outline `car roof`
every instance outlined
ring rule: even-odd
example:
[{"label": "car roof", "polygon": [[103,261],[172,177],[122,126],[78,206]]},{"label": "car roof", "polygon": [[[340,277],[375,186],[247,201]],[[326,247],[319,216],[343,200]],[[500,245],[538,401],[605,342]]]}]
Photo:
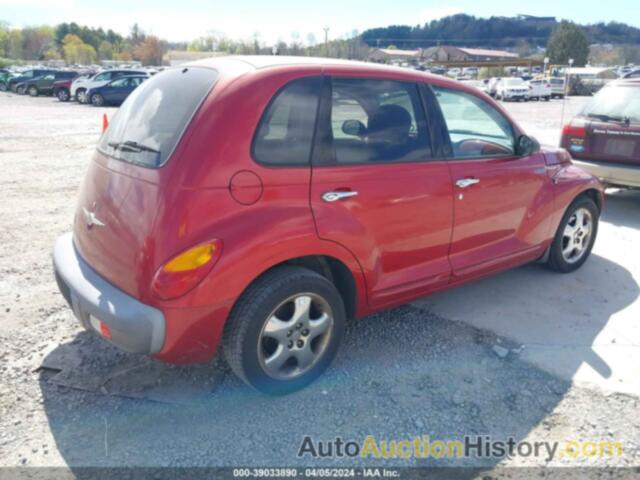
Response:
[{"label": "car roof", "polygon": [[243,65],[249,69],[258,70],[281,67],[297,67],[308,66],[331,67],[349,67],[362,69],[363,72],[367,72],[373,74],[383,72],[400,74],[409,78],[418,76],[433,79],[442,80],[443,77],[416,70],[374,63],[330,58],[293,56],[263,55],[234,56],[210,57],[209,58],[187,63],[179,67],[197,66],[217,69],[226,64],[234,63]]}]

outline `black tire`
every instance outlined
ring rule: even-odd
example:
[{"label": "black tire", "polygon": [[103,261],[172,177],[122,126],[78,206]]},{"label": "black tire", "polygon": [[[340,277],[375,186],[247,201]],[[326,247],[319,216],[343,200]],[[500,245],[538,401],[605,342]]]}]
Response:
[{"label": "black tire", "polygon": [[34,86],[30,86],[28,90],[29,95],[33,97],[37,97],[39,94],[38,88]]},{"label": "black tire", "polygon": [[66,102],[70,100],[70,94],[69,90],[65,88],[62,88],[56,92],[56,95],[60,102]]},{"label": "black tire", "polygon": [[97,93],[91,95],[90,102],[93,106],[101,107],[105,105],[105,100],[103,96],[101,94]]},{"label": "black tire", "polygon": [[24,95],[25,93],[25,87],[23,86],[17,86],[15,90],[16,93],[20,95]]},{"label": "black tire", "polygon": [[7,84],[4,82],[0,82],[0,91],[7,91],[8,89]]},{"label": "black tire", "polygon": [[[554,239],[550,247],[549,256],[547,264],[550,269],[562,273],[569,273],[574,271],[581,267],[589,257],[597,236],[600,211],[594,201],[586,195],[582,195],[577,198],[572,203],[567,209],[556,232]],[[572,263],[567,261],[564,257],[562,252],[563,248],[563,239],[565,228],[573,216],[575,212],[583,208],[587,209],[591,215],[593,224],[590,237],[584,253],[578,260]]]},{"label": "black tire", "polygon": [[[234,306],[225,326],[222,344],[223,354],[232,371],[247,384],[264,393],[275,395],[287,394],[306,387],[324,372],[336,355],[344,333],[346,318],[344,305],[341,297],[334,285],[324,277],[308,269],[294,266],[283,266],[274,269],[261,276],[246,290]],[[262,365],[259,355],[261,333],[265,324],[278,306],[293,296],[305,293],[313,294],[321,298],[330,306],[333,316],[333,322],[327,342],[322,351],[309,369],[292,378],[280,379],[269,374]]]},{"label": "black tire", "polygon": [[86,89],[82,88],[81,88],[77,90],[75,94],[75,100],[79,103],[86,103],[86,97],[85,99]]},{"label": "black tire", "polygon": [[546,96],[545,98],[544,96],[544,100],[547,102],[549,102],[551,98],[550,96]]}]

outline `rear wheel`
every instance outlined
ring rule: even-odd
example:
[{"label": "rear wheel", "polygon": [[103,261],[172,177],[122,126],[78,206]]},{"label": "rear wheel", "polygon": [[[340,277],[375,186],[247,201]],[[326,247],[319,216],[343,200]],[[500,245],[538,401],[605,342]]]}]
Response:
[{"label": "rear wheel", "polygon": [[38,88],[34,86],[30,86],[28,90],[29,95],[33,97],[37,97],[39,94]]},{"label": "rear wheel", "polygon": [[233,372],[250,386],[269,394],[287,394],[305,387],[318,377],[328,366],[336,354],[344,332],[346,314],[341,296],[331,282],[321,275],[301,267],[277,267],[256,280],[240,298],[228,318],[222,345],[224,355]]},{"label": "rear wheel", "polygon": [[562,219],[550,248],[548,265],[551,269],[563,273],[568,273],[576,270],[582,266],[589,256],[593,247],[597,234],[600,211],[594,201],[586,196],[580,196],[570,205]]},{"label": "rear wheel", "polygon": [[17,86],[16,89],[16,93],[22,95],[25,93],[25,86]]},{"label": "rear wheel", "polygon": [[0,91],[7,91],[8,88],[6,83],[4,82],[0,82]]},{"label": "rear wheel", "polygon": [[63,88],[59,90],[58,90],[56,95],[59,100],[63,102],[65,102],[69,101],[70,97],[70,93],[68,89],[64,88]]},{"label": "rear wheel", "polygon": [[97,93],[91,95],[91,101],[92,105],[99,107],[103,106],[104,104],[104,98],[101,94]]},{"label": "rear wheel", "polygon": [[86,90],[84,89],[78,89],[76,92],[76,100],[80,103],[85,103],[86,99]]}]

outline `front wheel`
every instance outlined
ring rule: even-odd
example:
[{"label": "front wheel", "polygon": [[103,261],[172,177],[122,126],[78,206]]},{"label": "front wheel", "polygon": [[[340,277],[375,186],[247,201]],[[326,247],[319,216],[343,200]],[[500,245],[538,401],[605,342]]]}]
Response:
[{"label": "front wheel", "polygon": [[8,89],[7,84],[4,82],[0,82],[0,91],[7,91]]},{"label": "front wheel", "polygon": [[29,95],[33,97],[37,97],[39,94],[38,88],[34,86],[30,86],[28,90]]},{"label": "front wheel", "polygon": [[582,266],[589,256],[593,247],[597,234],[600,211],[594,201],[586,196],[580,196],[570,205],[562,219],[550,248],[548,265],[551,269],[563,273],[573,272]]},{"label": "front wheel", "polygon": [[68,90],[69,89],[63,88],[59,90],[58,90],[56,95],[58,99],[62,102],[66,102],[70,100],[70,94]]},{"label": "front wheel", "polygon": [[23,86],[18,86],[15,91],[16,91],[17,94],[22,95],[25,93],[25,87]]},{"label": "front wheel", "polygon": [[324,277],[310,270],[299,267],[288,266],[277,268],[265,274],[255,281],[240,298],[228,318],[223,338],[222,349],[227,362],[234,373],[249,385],[265,393],[278,395],[290,393],[305,387],[317,378],[328,366],[337,353],[344,332],[346,315],[342,298],[332,283]]},{"label": "front wheel", "polygon": [[91,96],[91,101],[92,105],[99,107],[103,106],[104,104],[104,97],[100,94],[94,94],[92,95]]},{"label": "front wheel", "polygon": [[75,95],[76,99],[79,103],[85,103],[86,97],[86,90],[84,89],[78,89]]}]

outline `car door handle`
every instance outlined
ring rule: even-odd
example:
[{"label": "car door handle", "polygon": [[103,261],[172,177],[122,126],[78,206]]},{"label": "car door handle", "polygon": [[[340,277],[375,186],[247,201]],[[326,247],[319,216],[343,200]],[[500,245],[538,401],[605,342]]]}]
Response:
[{"label": "car door handle", "polygon": [[356,196],[359,194],[355,191],[330,191],[324,193],[321,197],[323,201],[328,202],[333,202],[344,199]]},{"label": "car door handle", "polygon": [[479,179],[473,178],[464,178],[466,179],[461,179],[456,181],[456,186],[460,188],[466,188],[479,183],[480,181]]}]

